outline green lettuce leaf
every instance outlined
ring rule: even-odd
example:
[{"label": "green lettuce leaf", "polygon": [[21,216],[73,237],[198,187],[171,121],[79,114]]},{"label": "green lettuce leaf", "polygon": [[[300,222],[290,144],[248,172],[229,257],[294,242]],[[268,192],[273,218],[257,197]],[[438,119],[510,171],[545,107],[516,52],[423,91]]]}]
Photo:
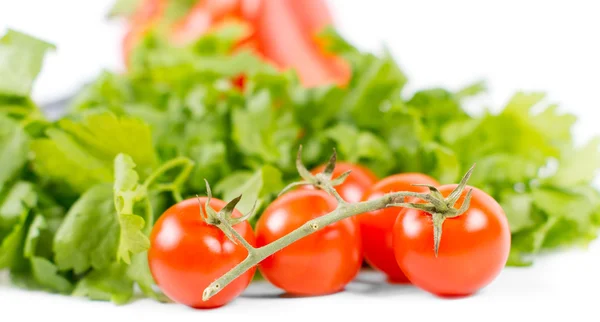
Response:
[{"label": "green lettuce leaf", "polygon": [[130,301],[134,294],[134,283],[127,275],[127,266],[123,263],[115,262],[100,270],[95,270],[88,274],[78,282],[72,294],[73,296],[86,297],[92,300],[111,301],[117,304],[124,304]]},{"label": "green lettuce leaf", "polygon": [[0,197],[0,236],[2,236],[2,232],[12,228],[21,217],[23,213],[34,207],[37,203],[37,195],[33,184],[23,181],[18,181],[7,191],[5,195]]},{"label": "green lettuce leaf", "polygon": [[161,302],[167,302],[168,298],[163,294],[159,291],[156,291],[153,287],[155,282],[149,268],[148,261],[148,257],[147,252],[142,252],[132,256],[131,264],[128,266],[126,274],[128,278],[135,282],[146,296],[154,299]]},{"label": "green lettuce leaf", "polygon": [[0,269],[11,268],[15,268],[21,264],[23,260],[23,255],[22,255],[24,239],[27,233],[28,219],[30,214],[29,210],[24,210],[21,215],[18,222],[13,226],[11,231],[0,241]]},{"label": "green lettuce leaf", "polygon": [[259,209],[272,200],[274,196],[278,194],[283,189],[282,172],[275,167],[266,165],[253,173],[249,171],[239,171],[233,173],[219,182],[215,187],[214,191],[224,199],[228,201],[242,195],[242,198],[235,208],[243,214],[249,213],[256,204],[256,208]]},{"label": "green lettuce leaf", "polygon": [[122,260],[129,264],[131,263],[130,253],[134,254],[142,252],[148,249],[150,245],[150,241],[143,231],[146,221],[141,216],[134,214],[134,204],[148,197],[146,189],[138,184],[139,177],[135,169],[136,166],[131,157],[120,153],[115,159],[115,180],[113,189],[114,193],[114,201],[120,226],[120,232],[119,245],[117,253],[117,259]]},{"label": "green lettuce leaf", "polygon": [[6,116],[0,115],[0,166],[0,194],[9,187],[9,181],[18,177],[19,170],[23,168],[27,160],[27,155],[29,147],[29,139],[27,134],[19,124]]},{"label": "green lettuce leaf", "polygon": [[27,97],[31,91],[34,81],[41,70],[44,57],[47,51],[54,49],[54,45],[17,31],[13,30],[9,30],[0,40],[0,76],[0,95]]},{"label": "green lettuce leaf", "polygon": [[81,193],[93,186],[100,183],[111,183],[113,178],[113,159],[120,153],[126,153],[132,157],[141,173],[148,175],[157,164],[157,160],[149,127],[143,122],[133,118],[115,116],[113,113],[88,113],[80,122],[67,119],[59,121],[58,128],[51,128],[47,130],[47,138],[35,139],[32,144],[32,149],[35,155],[34,164],[35,170],[40,176],[59,183],[66,183],[73,191]]},{"label": "green lettuce leaf", "polygon": [[395,162],[392,152],[387,145],[381,138],[369,131],[360,131],[356,127],[341,123],[326,130],[324,135],[334,141],[334,145],[337,149],[341,158],[349,162],[366,164],[370,168],[379,175],[383,175],[391,170],[395,166]]},{"label": "green lettuce leaf", "polygon": [[99,270],[105,269],[115,260],[119,244],[119,223],[114,204],[112,186],[105,184],[100,184],[89,189],[71,207],[56,234],[53,245],[55,256],[54,260],[60,270],[72,270],[76,273],[82,273],[91,268]]},{"label": "green lettuce leaf", "polygon": [[41,288],[52,292],[69,293],[73,290],[73,286],[69,280],[63,275],[58,272],[58,268],[50,259],[40,256],[38,248],[41,238],[43,238],[43,234],[48,232],[50,228],[47,223],[43,215],[36,215],[30,226],[25,240],[24,253],[25,258],[30,259],[30,268],[32,279],[36,284],[37,288]]},{"label": "green lettuce leaf", "polygon": [[233,111],[232,120],[233,129],[232,138],[242,153],[249,157],[247,164],[253,167],[266,163],[275,164],[284,169],[293,168],[294,161],[293,156],[296,148],[295,141],[299,138],[300,130],[294,120],[292,111],[284,107],[276,108],[269,92],[264,90],[249,98],[246,109],[237,109]]}]

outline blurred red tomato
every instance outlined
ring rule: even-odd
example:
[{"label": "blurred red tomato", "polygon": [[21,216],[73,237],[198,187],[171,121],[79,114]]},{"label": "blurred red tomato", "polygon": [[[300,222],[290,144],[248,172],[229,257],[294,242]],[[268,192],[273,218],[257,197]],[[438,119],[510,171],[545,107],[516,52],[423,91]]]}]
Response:
[{"label": "blurred red tomato", "polygon": [[[325,27],[333,24],[326,0],[201,0],[185,16],[171,26],[171,40],[176,43],[183,44],[194,40],[222,23],[233,20],[247,23],[249,31],[236,48],[251,48],[258,55],[282,69],[292,69],[296,71],[303,84],[308,87],[329,84],[345,85],[350,77],[350,67],[340,58],[325,52],[316,39],[317,34]],[[132,50],[149,29],[156,25],[162,17],[169,0],[144,0],[130,22],[131,26],[123,41],[123,55],[126,62]]]}]

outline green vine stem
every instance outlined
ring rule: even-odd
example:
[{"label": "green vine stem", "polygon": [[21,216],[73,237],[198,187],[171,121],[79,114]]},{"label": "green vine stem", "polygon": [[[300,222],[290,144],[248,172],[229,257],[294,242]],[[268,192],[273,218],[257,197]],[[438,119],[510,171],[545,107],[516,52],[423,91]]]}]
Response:
[{"label": "green vine stem", "polygon": [[193,169],[194,164],[193,161],[185,157],[177,157],[165,163],[155,171],[144,181],[143,186],[144,189],[149,190],[149,187],[159,179],[162,175],[175,168],[182,167],[182,169],[175,179],[170,184],[157,184],[156,189],[158,191],[170,191],[177,202],[179,202],[183,200],[180,189],[181,185],[185,182]]},{"label": "green vine stem", "polygon": [[[444,219],[458,216],[466,211],[470,204],[471,191],[469,191],[460,209],[455,209],[454,205],[462,194],[473,169],[472,167],[463,178],[457,188],[445,200],[436,187],[428,186],[430,193],[400,192],[390,193],[372,200],[355,203],[348,203],[339,195],[334,187],[344,181],[350,173],[345,173],[336,178],[332,178],[332,174],[335,167],[336,157],[335,150],[327,166],[323,172],[313,175],[306,169],[301,160],[301,150],[300,146],[296,163],[298,172],[304,181],[291,184],[282,191],[286,191],[298,185],[312,185],[327,192],[336,198],[338,202],[336,209],[327,214],[309,221],[288,234],[269,244],[258,248],[252,246],[236,233],[232,226],[240,221],[231,217],[231,213],[241,196],[231,201],[218,213],[209,207],[208,202],[205,207],[207,214],[201,213],[206,222],[214,225],[220,229],[234,242],[239,242],[248,250],[248,256],[240,263],[208,286],[203,292],[203,300],[206,301],[218,293],[230,283],[246,271],[260,263],[264,259],[298,240],[318,231],[328,225],[353,216],[389,207],[405,207],[418,209],[431,214],[434,220],[434,241],[436,257],[441,237],[441,229]],[[425,203],[405,203],[405,197],[414,197],[425,201]],[[210,198],[210,189],[207,182],[207,189]]]}]

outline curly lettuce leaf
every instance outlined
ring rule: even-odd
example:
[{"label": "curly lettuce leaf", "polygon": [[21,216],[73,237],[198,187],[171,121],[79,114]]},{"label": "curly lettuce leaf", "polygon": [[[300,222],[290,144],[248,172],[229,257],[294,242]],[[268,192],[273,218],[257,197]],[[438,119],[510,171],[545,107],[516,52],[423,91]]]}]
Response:
[{"label": "curly lettuce leaf", "polygon": [[138,185],[139,177],[135,169],[136,166],[131,157],[120,153],[115,159],[115,180],[113,188],[114,197],[114,201],[120,226],[120,231],[119,246],[117,252],[117,259],[122,260],[128,264],[131,264],[131,255],[145,251],[149,248],[150,242],[143,230],[146,224],[145,219],[134,213],[134,204],[148,197],[145,187]]}]

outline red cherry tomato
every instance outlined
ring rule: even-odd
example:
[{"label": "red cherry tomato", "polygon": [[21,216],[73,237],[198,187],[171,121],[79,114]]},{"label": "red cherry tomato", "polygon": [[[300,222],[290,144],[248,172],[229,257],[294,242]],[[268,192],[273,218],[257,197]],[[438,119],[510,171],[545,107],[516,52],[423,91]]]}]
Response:
[{"label": "red cherry tomato", "polygon": [[[152,274],[158,286],[172,300],[194,308],[213,308],[222,306],[231,301],[242,293],[247,287],[251,281],[255,272],[255,267],[249,270],[236,279],[208,301],[202,301],[202,292],[207,286],[246,258],[247,250],[240,244],[235,244],[225,236],[220,229],[205,222],[200,215],[199,201],[195,199],[188,199],[177,204],[168,209],[157,221],[150,236],[151,246],[148,253],[149,266]],[[255,237],[250,226],[246,221],[233,226],[251,245],[255,245]],[[217,199],[211,199],[210,206],[218,212],[226,203]],[[233,217],[241,216],[240,212],[234,211]],[[201,197],[200,202],[204,206],[206,199]]]},{"label": "red cherry tomato", "polygon": [[[349,202],[353,203],[361,201],[364,194],[371,186],[377,182],[378,178],[372,171],[367,168],[360,165],[347,162],[337,162],[333,174],[333,178],[335,178],[347,171],[352,171],[346,179],[341,185],[336,186],[336,189],[342,198]],[[323,171],[325,169],[325,165],[321,165],[310,171],[313,175]],[[303,186],[301,188],[313,190],[314,186]]]},{"label": "red cherry tomato", "polygon": [[[434,253],[433,229],[431,215],[418,210],[410,209],[403,210],[398,217],[394,227],[393,240],[395,255],[399,266],[414,285],[431,293],[441,296],[464,296],[472,294],[489,284],[500,272],[505,265],[509,255],[511,236],[507,219],[500,205],[489,195],[478,189],[466,187],[473,190],[470,206],[467,212],[457,217],[446,219],[443,224],[438,256],[437,258]],[[446,197],[457,185],[446,185],[439,188],[442,194]],[[462,205],[466,193],[465,191],[456,206]]]},{"label": "red cherry tomato", "polygon": [[[385,273],[388,277],[389,281],[397,283],[405,283],[409,282],[405,275],[399,267],[396,261],[392,240],[392,233],[400,208],[385,208],[385,209],[374,211],[357,216],[360,226],[365,260],[373,267]],[[388,193],[402,191],[427,192],[429,188],[412,186],[412,184],[427,184],[436,186],[440,185],[436,180],[426,175],[417,173],[405,173],[390,176],[383,179],[375,184],[367,190],[363,197],[364,201],[381,197]]]},{"label": "red cherry tomato", "polygon": [[[325,227],[293,243],[262,261],[259,265],[259,270],[266,279],[276,286],[291,294],[306,295],[318,295],[334,293],[342,290],[359,272],[362,262],[360,237],[358,225],[354,220],[348,218]],[[263,246],[274,241],[298,228],[311,219],[317,218],[334,210],[336,206],[336,200],[323,191],[317,190],[297,190],[286,193],[269,205],[257,223],[256,230],[258,247]]]}]

